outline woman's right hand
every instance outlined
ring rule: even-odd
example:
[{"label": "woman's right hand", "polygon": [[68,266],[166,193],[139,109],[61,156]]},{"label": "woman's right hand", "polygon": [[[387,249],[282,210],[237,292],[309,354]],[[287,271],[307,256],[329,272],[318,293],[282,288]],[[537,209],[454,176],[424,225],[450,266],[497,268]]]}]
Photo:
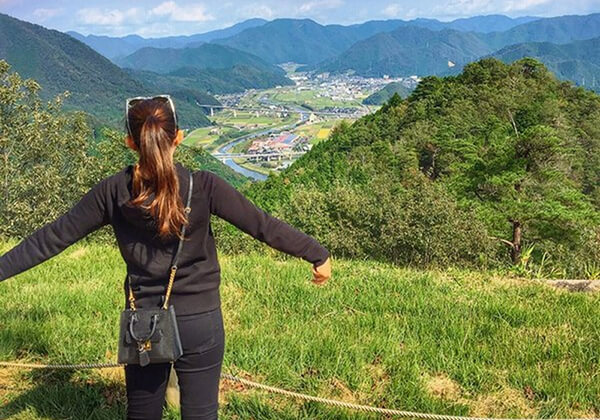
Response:
[{"label": "woman's right hand", "polygon": [[321,285],[325,284],[331,276],[331,259],[332,258],[328,257],[325,262],[318,266],[313,266],[312,271],[313,277],[312,281],[314,284]]}]

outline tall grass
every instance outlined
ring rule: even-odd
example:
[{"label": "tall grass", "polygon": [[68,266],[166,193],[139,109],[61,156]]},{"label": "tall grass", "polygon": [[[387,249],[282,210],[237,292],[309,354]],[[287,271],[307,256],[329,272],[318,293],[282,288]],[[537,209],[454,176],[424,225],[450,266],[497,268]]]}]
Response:
[{"label": "tall grass", "polygon": [[[489,273],[465,271],[440,272],[409,270],[370,261],[334,259],[332,280],[324,287],[315,287],[310,281],[310,264],[281,254],[269,257],[256,253],[235,256],[220,255],[222,274],[221,291],[226,334],[225,372],[302,392],[359,403],[410,410],[463,415],[567,417],[598,417],[600,413],[600,295],[560,291],[531,281],[498,278]],[[124,302],[122,287],[126,268],[115,247],[79,243],[52,259],[0,284],[0,360],[21,360],[60,363],[115,361],[117,346],[118,316]],[[0,369],[0,419],[124,419],[125,395],[122,371],[43,372]],[[222,382],[220,417],[226,419],[374,419],[379,417],[275,396]],[[178,419],[176,411],[168,410],[164,418]],[[7,251],[14,243],[0,244],[0,253]]]}]

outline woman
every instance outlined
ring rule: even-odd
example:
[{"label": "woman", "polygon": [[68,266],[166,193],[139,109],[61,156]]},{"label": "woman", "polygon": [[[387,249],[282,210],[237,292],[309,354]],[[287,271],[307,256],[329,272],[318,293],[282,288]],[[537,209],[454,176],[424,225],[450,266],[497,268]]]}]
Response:
[{"label": "woman", "polygon": [[[36,231],[0,258],[0,281],[9,278],[50,258],[93,231],[107,224],[111,224],[127,267],[138,308],[158,306],[165,289],[171,260],[182,223],[186,224],[186,235],[170,300],[175,310],[184,353],[174,364],[180,387],[181,414],[183,419],[217,419],[218,390],[225,343],[219,291],[220,271],[209,215],[214,214],[230,222],[246,233],[274,248],[312,263],[313,283],[324,284],[331,276],[330,253],[316,240],[260,209],[219,176],[207,170],[194,171],[191,211],[187,216],[183,206],[189,184],[189,170],[172,160],[174,151],[183,138],[183,132],[178,129],[174,105],[168,96],[128,100],[126,120],[128,133],[125,143],[139,154],[139,161],[100,181],[67,213]],[[147,366],[126,365],[127,419],[161,419],[171,363],[153,363]],[[124,291],[126,306],[128,287],[125,280]]]}]

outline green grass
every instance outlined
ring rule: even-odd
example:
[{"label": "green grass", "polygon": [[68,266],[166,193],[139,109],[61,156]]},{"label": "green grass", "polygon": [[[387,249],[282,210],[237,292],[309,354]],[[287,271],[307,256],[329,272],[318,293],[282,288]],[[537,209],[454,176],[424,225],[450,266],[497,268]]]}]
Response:
[{"label": "green grass", "polygon": [[[266,248],[268,255],[221,255],[223,309],[226,333],[224,371],[291,390],[365,404],[419,411],[464,415],[567,417],[598,417],[600,413],[600,323],[600,295],[559,291],[532,281],[498,278],[491,274],[465,271],[429,272],[400,268],[376,262],[334,259],[332,280],[322,288],[310,283],[310,264]],[[0,284],[0,359],[64,363],[115,361],[118,317],[123,304],[122,287],[126,268],[116,248],[81,243],[34,268]],[[124,417],[124,385],[118,372],[34,372],[0,369],[0,419],[115,419]],[[273,396],[256,390],[222,393],[221,419],[375,419],[379,417]],[[0,254],[8,250],[12,244],[0,244]],[[171,409],[164,418],[178,418]]]},{"label": "green grass", "polygon": [[312,90],[305,90],[301,91],[291,90],[282,90],[277,91],[270,96],[272,100],[277,103],[301,105],[306,103],[316,109],[322,109],[328,107],[347,107],[352,108],[361,107],[361,100],[359,99],[351,101],[333,100],[332,98],[318,96],[320,91]]}]

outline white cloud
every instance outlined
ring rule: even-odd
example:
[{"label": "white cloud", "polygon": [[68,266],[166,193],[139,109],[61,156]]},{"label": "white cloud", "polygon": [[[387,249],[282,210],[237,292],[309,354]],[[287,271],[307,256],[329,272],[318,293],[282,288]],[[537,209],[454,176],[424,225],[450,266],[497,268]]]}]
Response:
[{"label": "white cloud", "polygon": [[32,14],[40,21],[44,21],[48,19],[62,14],[63,13],[63,9],[59,8],[38,8],[34,10]]},{"label": "white cloud", "polygon": [[136,8],[132,8],[125,10],[120,10],[116,9],[110,10],[95,8],[85,8],[80,10],[76,13],[80,23],[87,25],[112,26],[117,26],[129,23],[140,23],[143,16],[143,10]]},{"label": "white cloud", "polygon": [[191,6],[180,7],[173,1],[166,1],[151,9],[150,14],[153,15],[167,17],[172,21],[179,22],[202,22],[214,20],[214,16],[210,15],[202,4]]},{"label": "white cloud", "polygon": [[403,8],[400,4],[394,3],[390,4],[384,8],[383,13],[385,15],[389,17],[397,17],[403,9]]},{"label": "white cloud", "polygon": [[173,1],[166,1],[149,10],[140,8],[118,9],[101,9],[96,7],[80,9],[77,13],[78,21],[78,25],[102,26],[116,30],[126,26],[152,26],[156,27],[154,23],[183,22],[204,22],[216,19],[211,14],[207,13],[205,7],[201,4],[190,6],[182,7]]},{"label": "white cloud", "polygon": [[298,9],[300,13],[308,13],[313,12],[316,10],[323,10],[334,9],[339,7],[343,5],[343,0],[324,0],[322,1],[310,1],[303,4]]},{"label": "white cloud", "polygon": [[276,13],[272,8],[266,5],[262,4],[250,4],[245,6],[242,10],[241,16],[249,18],[255,18],[253,17],[259,18],[270,19],[274,17]]},{"label": "white cloud", "polygon": [[430,10],[420,10],[420,15],[431,17],[446,17],[451,18],[490,14],[495,13],[510,14],[532,11],[541,6],[555,6],[554,0],[505,0],[501,1],[489,0],[451,0],[444,3],[439,3]]},{"label": "white cloud", "polygon": [[509,12],[522,11],[537,7],[546,4],[550,2],[550,0],[521,0],[517,1],[511,0],[503,3],[501,7],[501,11],[507,13]]}]

